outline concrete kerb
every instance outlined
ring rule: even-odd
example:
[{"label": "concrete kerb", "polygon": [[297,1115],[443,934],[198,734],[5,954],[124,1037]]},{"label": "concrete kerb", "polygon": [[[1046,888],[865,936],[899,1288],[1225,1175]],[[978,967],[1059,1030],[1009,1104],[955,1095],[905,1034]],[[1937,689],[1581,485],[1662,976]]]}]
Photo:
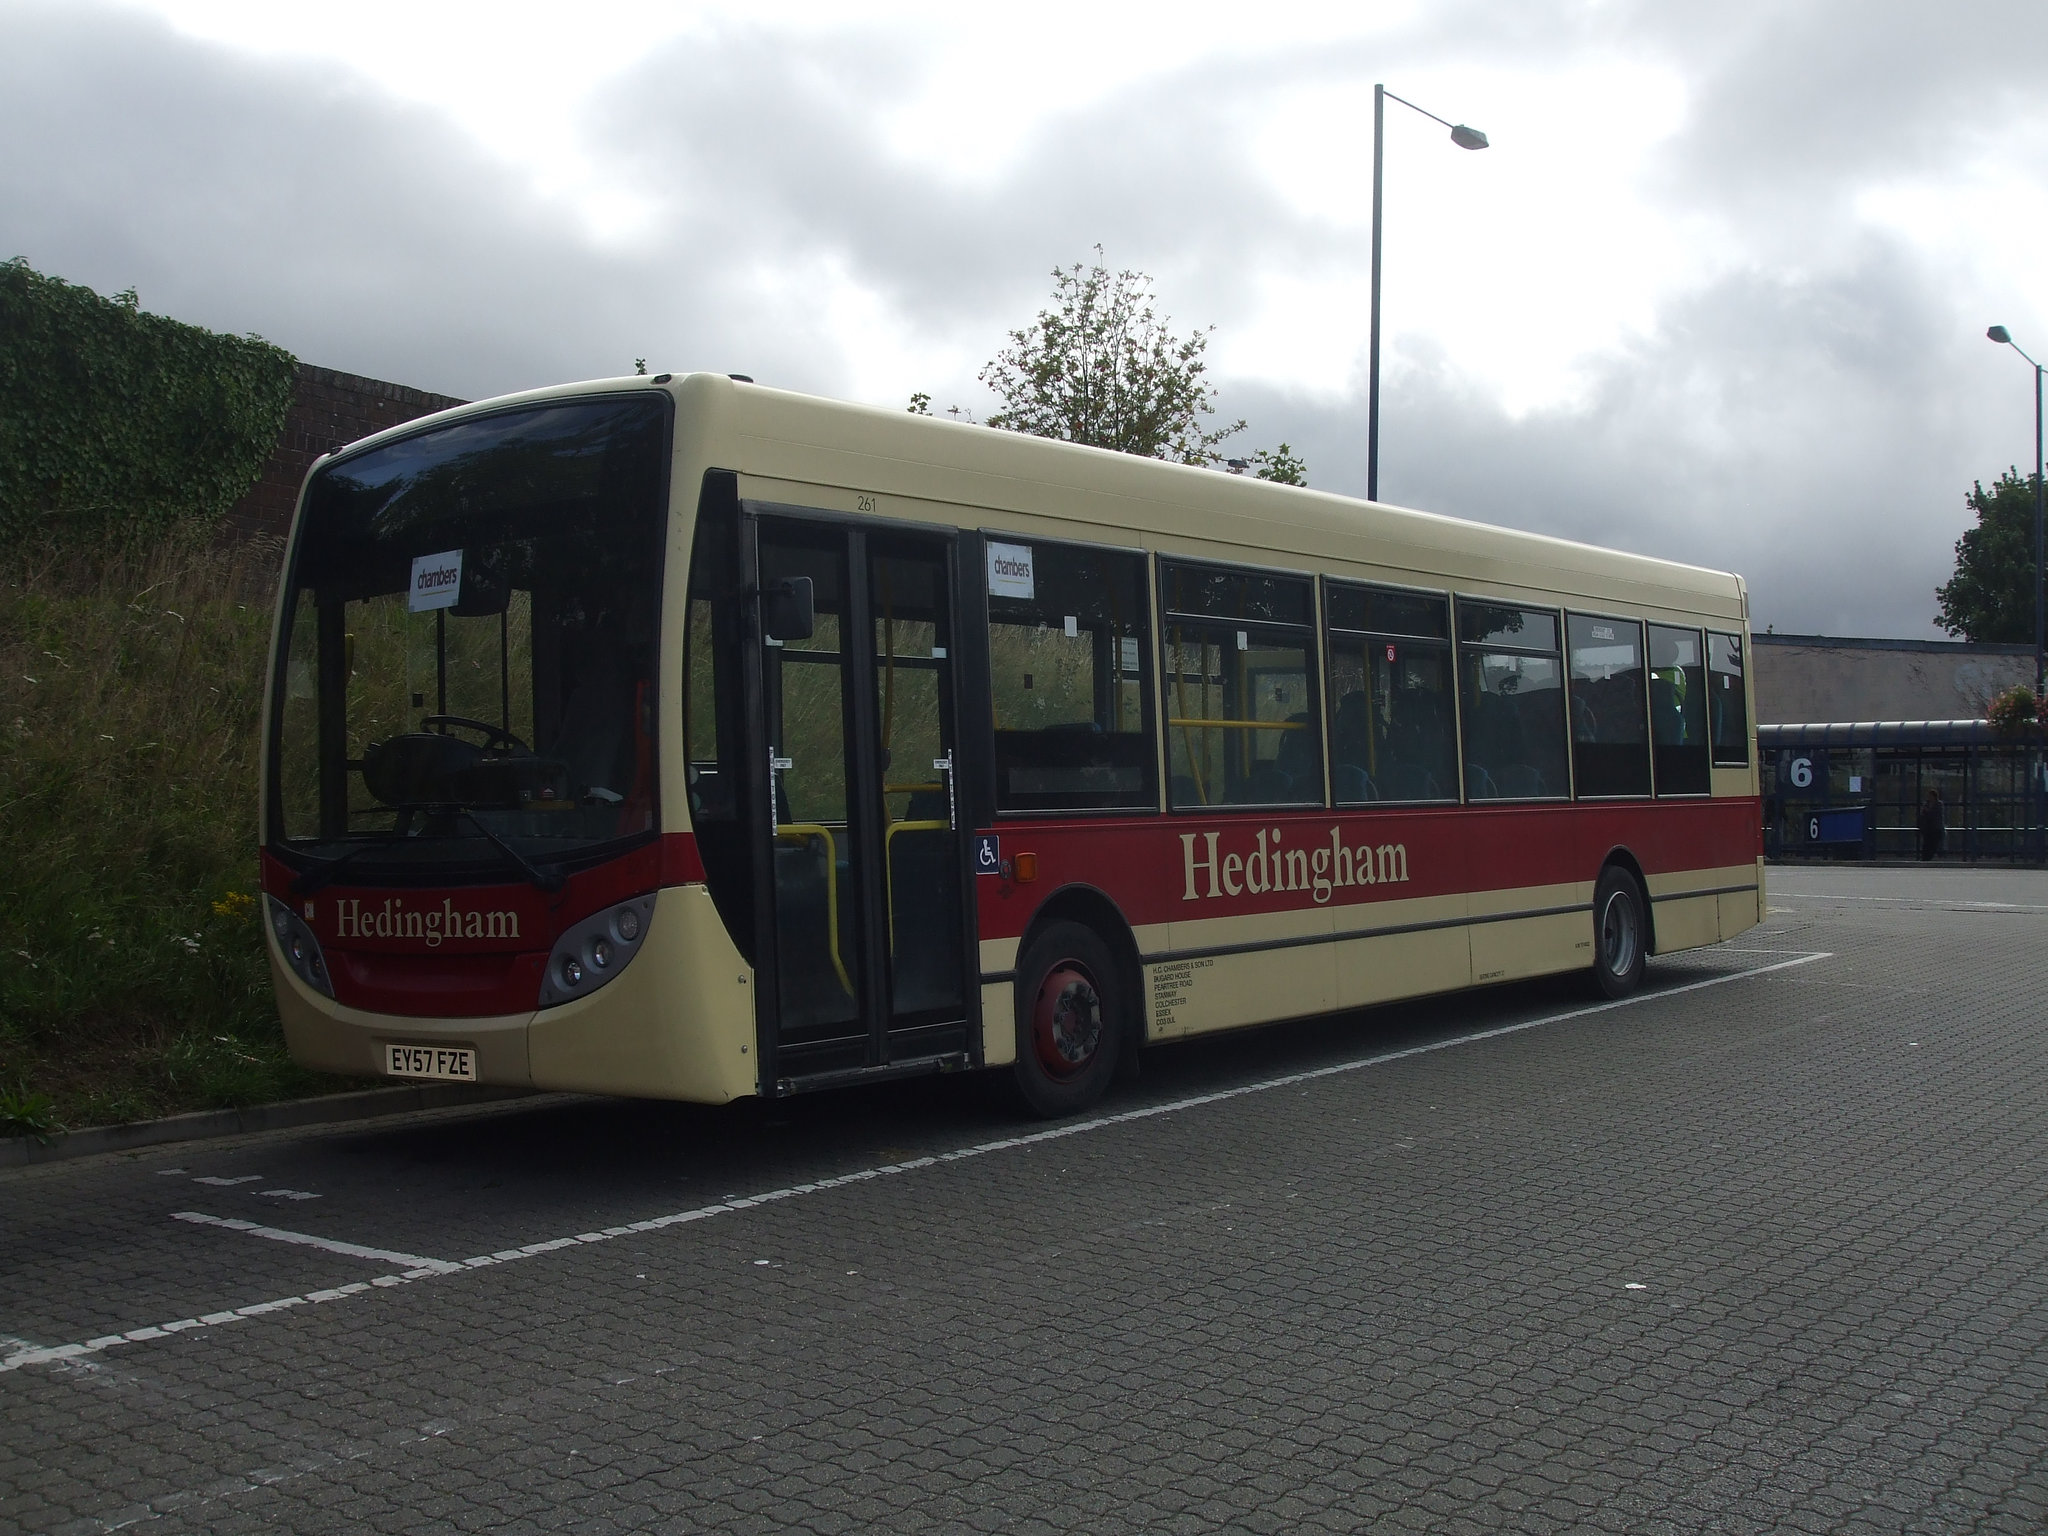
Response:
[{"label": "concrete kerb", "polygon": [[587,1095],[544,1094],[536,1090],[453,1084],[420,1084],[352,1092],[243,1108],[189,1113],[153,1120],[53,1134],[46,1140],[30,1137],[0,1138],[0,1171],[103,1154],[136,1151],[169,1144],[243,1136],[437,1111],[481,1109],[511,1101],[573,1102]]}]

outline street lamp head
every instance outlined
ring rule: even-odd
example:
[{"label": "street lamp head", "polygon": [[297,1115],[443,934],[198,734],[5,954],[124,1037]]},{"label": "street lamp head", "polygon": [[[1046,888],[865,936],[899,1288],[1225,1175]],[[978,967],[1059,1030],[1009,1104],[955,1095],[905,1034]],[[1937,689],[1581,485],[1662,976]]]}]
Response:
[{"label": "street lamp head", "polygon": [[2010,344],[2012,339],[2009,330],[2002,325],[1991,325],[1987,331],[1987,337],[1995,343],[2002,344]]},{"label": "street lamp head", "polygon": [[1489,147],[1489,142],[1485,132],[1460,124],[1452,127],[1450,136],[1453,142],[1460,147],[1469,150],[1480,150]]}]

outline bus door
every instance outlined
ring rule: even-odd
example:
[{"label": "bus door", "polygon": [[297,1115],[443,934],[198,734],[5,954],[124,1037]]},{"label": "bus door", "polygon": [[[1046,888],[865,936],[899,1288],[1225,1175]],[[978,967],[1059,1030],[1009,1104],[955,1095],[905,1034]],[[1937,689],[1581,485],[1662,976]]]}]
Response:
[{"label": "bus door", "polygon": [[[786,1091],[868,1073],[918,1071],[965,1063],[969,1039],[967,963],[973,929],[967,912],[955,760],[953,547],[951,539],[833,522],[762,517],[753,523],[756,589],[760,595],[759,710],[769,794],[757,826],[764,901],[759,920],[764,1089]],[[810,599],[809,634],[798,616],[805,581]]]}]

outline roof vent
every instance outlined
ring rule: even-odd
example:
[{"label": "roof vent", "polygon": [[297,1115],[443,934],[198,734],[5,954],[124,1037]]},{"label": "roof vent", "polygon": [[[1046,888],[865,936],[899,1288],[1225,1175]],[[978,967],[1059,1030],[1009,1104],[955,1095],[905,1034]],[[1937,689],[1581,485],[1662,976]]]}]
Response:
[{"label": "roof vent", "polygon": [[673,374],[666,372],[654,376],[652,382],[656,384],[664,384],[672,380]]},{"label": "roof vent", "polygon": [[756,382],[752,376],[738,373],[732,373],[727,376],[736,382],[751,383]]}]

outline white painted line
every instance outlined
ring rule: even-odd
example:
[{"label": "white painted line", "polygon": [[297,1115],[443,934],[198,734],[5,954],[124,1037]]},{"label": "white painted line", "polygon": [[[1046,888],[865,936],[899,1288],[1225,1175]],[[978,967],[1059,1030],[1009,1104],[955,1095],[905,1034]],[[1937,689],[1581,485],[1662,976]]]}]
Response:
[{"label": "white painted line", "polygon": [[265,1226],[234,1218],[222,1218],[199,1212],[175,1212],[172,1219],[231,1230],[278,1242],[310,1247],[346,1256],[400,1264],[430,1273],[453,1272],[462,1266],[447,1261],[351,1243],[335,1239]]},{"label": "white painted line", "polygon": [[453,1264],[271,1229],[194,1212],[177,1213],[176,1217],[358,1256],[385,1258],[413,1266],[406,1273],[383,1275],[368,1281],[143,1328],[82,1343],[27,1349],[0,1357],[0,1375],[26,1366],[68,1359],[150,1337],[236,1322],[268,1312],[338,1300],[373,1289],[395,1287],[422,1280],[707,1219],[757,1206],[1074,1136],[1373,1068],[1834,958],[1832,952],[1808,952],[1774,963],[1575,1009],[1222,1090],[826,1178],[647,1219],[622,1226],[538,1242]]},{"label": "white painted line", "polygon": [[1936,896],[1918,897],[1886,897],[1785,891],[1773,886],[1772,894],[1790,899],[1831,902],[1867,902],[1946,910],[2006,912],[2048,912],[2048,904],[2034,904],[1987,901],[1969,901]]},{"label": "white painted line", "polygon": [[295,1201],[315,1200],[323,1197],[317,1193],[285,1188],[279,1188],[257,1192],[263,1197],[272,1197],[288,1199]]},{"label": "white painted line", "polygon": [[194,1182],[217,1187],[231,1187],[251,1182],[260,1181],[263,1176],[258,1174],[236,1177],[204,1176],[194,1178]]}]

